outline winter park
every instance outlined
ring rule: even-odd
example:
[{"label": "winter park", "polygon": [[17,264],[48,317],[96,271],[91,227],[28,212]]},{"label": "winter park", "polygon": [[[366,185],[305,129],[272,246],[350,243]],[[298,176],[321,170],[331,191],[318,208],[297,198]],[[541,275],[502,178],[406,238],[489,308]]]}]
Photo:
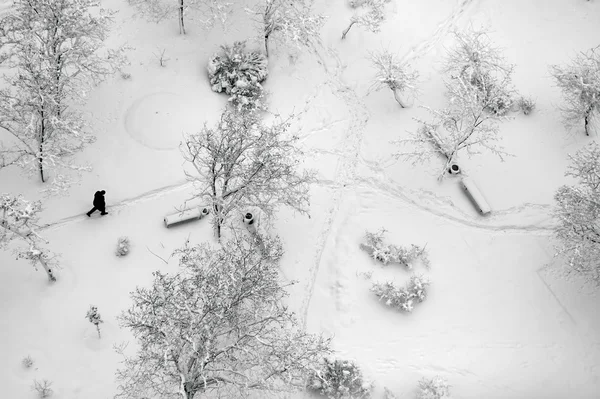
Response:
[{"label": "winter park", "polygon": [[289,398],[297,399],[600,398],[600,2],[596,0],[0,0],[0,357],[2,398],[108,399]]}]

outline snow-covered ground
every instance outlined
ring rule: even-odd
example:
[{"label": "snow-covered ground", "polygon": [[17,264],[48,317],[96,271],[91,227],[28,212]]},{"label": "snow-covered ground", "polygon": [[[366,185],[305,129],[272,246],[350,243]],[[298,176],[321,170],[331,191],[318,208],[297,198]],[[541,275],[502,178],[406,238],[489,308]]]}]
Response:
[{"label": "snow-covered ground", "polygon": [[[284,114],[309,104],[300,125],[309,165],[318,169],[320,181],[311,190],[311,220],[282,209],[274,228],[284,241],[286,252],[281,268],[283,277],[300,281],[292,290],[291,302],[308,331],[335,334],[334,345],[343,357],[355,359],[377,386],[374,397],[381,398],[384,385],[403,398],[412,397],[419,378],[440,375],[448,379],[455,398],[600,398],[600,318],[598,294],[575,279],[565,280],[549,266],[553,252],[551,207],[554,190],[565,182],[566,156],[597,137],[564,131],[556,107],[561,98],[549,75],[548,65],[567,62],[574,54],[600,44],[600,3],[592,0],[392,0],[381,34],[372,34],[354,26],[344,41],[339,38],[352,12],[343,0],[317,2],[318,9],[330,17],[321,35],[328,50],[316,56],[275,47],[270,59],[270,75],[266,83],[274,109]],[[192,193],[184,178],[178,144],[184,131],[191,132],[218,119],[227,98],[210,91],[205,71],[208,58],[220,45],[254,36],[249,19],[239,12],[231,29],[203,32],[189,23],[187,36],[179,36],[176,20],[156,25],[137,18],[124,0],[102,0],[103,6],[120,11],[111,44],[126,41],[131,46],[129,80],[116,77],[93,92],[86,107],[98,140],[80,156],[95,167],[66,198],[52,198],[45,203],[43,234],[64,257],[56,284],[48,285],[45,275],[7,253],[0,253],[0,397],[33,399],[32,380],[51,379],[56,399],[107,399],[115,393],[114,373],[119,360],[111,345],[131,339],[129,332],[118,328],[115,317],[129,305],[129,291],[150,282],[152,270],[177,270],[177,261],[162,262],[188,238],[195,243],[214,240],[207,220],[166,230],[161,220]],[[529,116],[515,114],[515,119],[502,125],[503,144],[513,156],[503,163],[487,155],[461,160],[464,171],[476,181],[494,210],[489,217],[479,217],[453,177],[437,182],[438,163],[415,167],[403,162],[392,163],[390,141],[417,127],[412,118],[425,115],[419,104],[435,107],[444,104],[442,77],[438,70],[452,29],[467,27],[470,23],[490,26],[493,41],[504,48],[507,59],[516,65],[514,81],[518,90],[535,98],[538,108]],[[372,280],[408,281],[409,273],[399,267],[375,264],[358,247],[367,228],[373,232],[383,226],[388,230],[387,240],[397,244],[428,244],[432,270],[418,270],[432,279],[429,298],[408,315],[388,310],[373,297],[361,272],[372,272]],[[374,73],[366,56],[368,50],[387,47],[413,63],[422,76],[421,96],[410,109],[400,109],[389,91],[367,93]],[[8,169],[0,171],[0,191],[37,198],[38,183]],[[94,191],[106,189],[109,216],[86,218]],[[84,316],[90,304],[97,306],[104,320],[102,340]],[[118,236],[130,236],[133,251],[125,258],[114,256]],[[24,370],[20,361],[29,354],[35,361],[34,369]],[[168,62],[161,68],[155,55],[165,49]]]}]

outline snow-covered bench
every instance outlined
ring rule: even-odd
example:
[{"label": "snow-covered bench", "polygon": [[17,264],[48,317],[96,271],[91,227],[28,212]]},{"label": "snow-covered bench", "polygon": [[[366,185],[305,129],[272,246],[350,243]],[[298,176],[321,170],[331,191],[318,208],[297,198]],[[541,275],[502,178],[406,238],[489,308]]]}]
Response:
[{"label": "snow-covered bench", "polygon": [[197,207],[193,208],[189,208],[177,213],[169,215],[164,217],[164,223],[167,228],[178,224],[188,222],[188,221],[201,219],[209,214],[208,208],[202,207]]},{"label": "snow-covered bench", "polygon": [[483,215],[487,214],[491,212],[491,208],[475,184],[471,179],[467,178],[463,178],[461,181],[461,185],[472,201],[476,206],[481,214]]}]

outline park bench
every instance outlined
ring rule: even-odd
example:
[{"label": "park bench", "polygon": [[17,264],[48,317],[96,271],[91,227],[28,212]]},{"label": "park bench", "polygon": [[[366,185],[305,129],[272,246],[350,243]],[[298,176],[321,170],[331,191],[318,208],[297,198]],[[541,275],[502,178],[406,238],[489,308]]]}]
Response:
[{"label": "park bench", "polygon": [[197,220],[201,219],[209,214],[208,208],[202,207],[196,207],[192,208],[189,208],[174,214],[169,215],[164,217],[164,222],[166,227],[168,228],[175,225],[187,222],[193,220]]},{"label": "park bench", "polygon": [[481,214],[484,215],[490,213],[491,209],[489,205],[475,184],[471,179],[467,178],[462,178],[461,183],[462,187],[468,195]]}]

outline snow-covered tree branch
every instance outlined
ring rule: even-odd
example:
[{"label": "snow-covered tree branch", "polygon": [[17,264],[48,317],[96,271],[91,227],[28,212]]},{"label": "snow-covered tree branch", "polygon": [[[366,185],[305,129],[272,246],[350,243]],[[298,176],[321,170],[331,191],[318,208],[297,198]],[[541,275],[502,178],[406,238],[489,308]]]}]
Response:
[{"label": "snow-covered tree branch", "polygon": [[301,153],[297,146],[298,136],[288,134],[293,115],[284,120],[277,116],[270,126],[261,121],[258,112],[238,112],[226,110],[223,114],[219,123],[214,128],[204,127],[199,133],[187,136],[181,147],[184,158],[194,167],[194,173],[186,173],[189,179],[194,182],[196,190],[195,197],[201,199],[211,206],[216,236],[220,239],[222,225],[234,214],[240,215],[247,209],[257,208],[268,218],[272,217],[277,206],[282,205],[288,206],[302,214],[308,214],[309,194],[309,186],[314,180],[314,171],[298,171]]},{"label": "snow-covered tree branch", "polygon": [[577,55],[571,64],[563,66],[554,65],[550,67],[551,73],[563,94],[565,103],[560,109],[562,111],[564,124],[570,128],[578,124],[583,120],[586,135],[589,135],[591,124],[594,118],[598,118],[600,114],[600,46],[592,49],[587,52],[583,52]]},{"label": "snow-covered tree branch", "polygon": [[204,28],[211,28],[217,21],[225,25],[232,11],[231,7],[233,3],[222,0],[126,0],[130,5],[134,7],[145,17],[149,20],[158,23],[177,15],[179,24],[180,34],[186,34],[185,23],[186,17],[191,16],[191,20],[197,20],[202,24]]},{"label": "snow-covered tree branch", "polygon": [[155,272],[152,286],[148,288],[138,287],[132,294],[133,305],[119,317],[120,325],[131,329],[139,344],[139,350],[131,357],[126,356],[122,367],[118,372],[119,389],[118,398],[157,397],[165,399],[193,399],[206,392],[213,392],[219,397],[246,397],[249,391],[283,392],[303,388],[307,377],[322,356],[330,353],[329,339],[301,332],[293,315],[281,301],[288,295],[279,278],[277,260],[262,257],[258,239],[244,235],[236,235],[233,240],[215,250],[207,244],[193,247],[187,246],[175,252],[180,256],[180,272],[170,275]]},{"label": "snow-covered tree branch", "polygon": [[69,184],[68,170],[80,172],[89,168],[72,163],[73,156],[94,140],[80,112],[73,107],[72,103],[81,104],[90,89],[118,70],[125,63],[124,49],[112,50],[103,49],[103,43],[108,35],[113,13],[100,8],[97,0],[17,0],[13,12],[0,19],[0,60],[4,65],[19,71],[15,74],[3,76],[9,87],[0,91],[0,126],[13,136],[14,145],[0,147],[0,166],[17,165],[38,173],[42,181],[46,181],[47,169],[54,169],[55,175],[49,191],[54,192],[59,191]]},{"label": "snow-covered tree branch", "polygon": [[342,39],[345,39],[347,34],[354,25],[362,26],[366,29],[374,33],[379,33],[381,26],[385,19],[385,5],[391,1],[389,0],[365,0],[356,5],[356,9],[347,28],[342,33]]},{"label": "snow-covered tree branch", "polygon": [[56,281],[53,270],[57,265],[56,255],[55,255],[41,245],[48,243],[37,232],[38,227],[39,213],[41,210],[41,203],[24,200],[21,196],[13,196],[4,193],[0,197],[0,248],[3,249],[7,248],[11,242],[16,241],[19,243],[14,251],[18,258],[29,260],[32,265],[37,269],[38,264],[43,267],[51,281]]},{"label": "snow-covered tree branch", "polygon": [[324,16],[314,13],[313,8],[314,0],[299,0],[295,1],[281,0],[260,0],[255,8],[246,10],[250,15],[254,17],[265,46],[265,51],[268,58],[269,54],[269,41],[273,36],[282,43],[291,45],[297,48],[305,48],[314,49],[315,45],[319,43],[320,31],[326,19]]},{"label": "snow-covered tree branch", "polygon": [[571,162],[565,174],[578,180],[578,184],[574,186],[563,186],[558,189],[555,195],[556,206],[555,215],[559,223],[556,228],[555,233],[561,244],[557,254],[559,258],[565,261],[569,270],[582,275],[586,278],[600,285],[600,146],[594,142],[579,151],[574,155],[569,157]]}]

